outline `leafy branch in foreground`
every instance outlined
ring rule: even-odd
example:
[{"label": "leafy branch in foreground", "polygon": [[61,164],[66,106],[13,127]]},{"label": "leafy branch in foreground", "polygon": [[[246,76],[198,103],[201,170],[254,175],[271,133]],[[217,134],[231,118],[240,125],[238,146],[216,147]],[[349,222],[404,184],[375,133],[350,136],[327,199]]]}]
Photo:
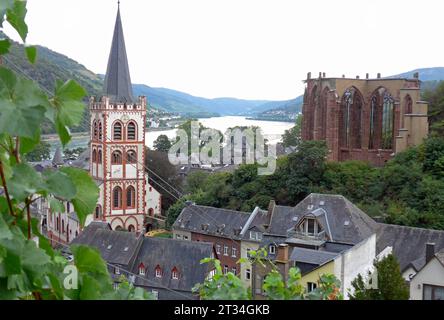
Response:
[{"label": "leafy branch in foreground", "polygon": [[[321,276],[319,280],[319,287],[307,294],[300,282],[301,278],[301,273],[299,269],[293,267],[289,269],[288,277],[285,281],[278,269],[271,260],[267,259],[267,251],[262,248],[257,251],[249,250],[250,259],[250,263],[254,264],[258,264],[263,267],[270,265],[272,269],[265,278],[262,289],[267,299],[272,300],[342,300],[343,296],[340,292],[340,282],[334,275],[326,274]],[[201,263],[205,263],[212,264],[214,268],[212,272],[212,276],[208,277],[202,284],[197,284],[192,290],[197,292],[203,300],[249,300],[253,299],[252,294],[244,285],[241,279],[232,272],[224,274],[219,260],[212,258],[201,259]],[[238,264],[246,263],[245,259],[239,259]]]},{"label": "leafy branch in foreground", "polygon": [[[71,201],[82,226],[89,214],[93,212],[98,198],[98,187],[84,170],[72,168],[48,169],[41,173],[26,162],[26,155],[36,149],[40,142],[40,127],[44,121],[51,121],[55,126],[64,147],[71,139],[69,127],[76,125],[80,122],[84,107],[82,99],[86,94],[85,90],[74,81],[58,82],[53,96],[49,97],[32,81],[23,78],[6,68],[0,66],[0,175],[1,179],[0,200],[0,299],[144,299],[149,298],[148,294],[140,288],[136,289],[127,282],[123,282],[115,291],[106,265],[97,250],[84,246],[78,246],[71,248],[74,255],[74,265],[70,265],[60,253],[52,249],[47,239],[39,232],[39,221],[31,215],[31,204],[38,199],[43,198],[48,202],[53,213],[64,212],[63,201]],[[26,1],[12,0],[0,0],[0,28],[7,21],[17,32],[25,42],[28,28],[25,22],[26,11]],[[0,39],[0,57],[8,52],[10,45],[9,39]],[[30,63],[34,63],[36,59],[36,49],[28,46],[25,50]]]}]

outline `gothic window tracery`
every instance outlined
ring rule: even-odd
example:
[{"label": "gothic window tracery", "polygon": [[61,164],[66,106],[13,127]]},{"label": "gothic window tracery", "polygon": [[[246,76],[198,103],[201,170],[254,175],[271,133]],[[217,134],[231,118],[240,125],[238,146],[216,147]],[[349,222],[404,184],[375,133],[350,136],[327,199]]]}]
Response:
[{"label": "gothic window tracery", "polygon": [[118,165],[122,164],[122,153],[119,151],[114,151],[112,154],[111,164],[112,163],[114,165]]},{"label": "gothic window tracery", "polygon": [[120,122],[116,122],[113,127],[113,139],[116,140],[122,140],[122,124]]},{"label": "gothic window tracery", "polygon": [[136,140],[136,126],[134,122],[129,122],[127,126],[127,139],[130,140]]}]

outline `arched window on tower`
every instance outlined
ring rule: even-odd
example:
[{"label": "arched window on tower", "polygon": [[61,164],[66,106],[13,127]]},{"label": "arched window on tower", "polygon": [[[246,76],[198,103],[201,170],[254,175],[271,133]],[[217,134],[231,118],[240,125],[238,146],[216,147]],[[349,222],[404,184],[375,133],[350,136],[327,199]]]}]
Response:
[{"label": "arched window on tower", "polygon": [[133,122],[129,122],[127,126],[127,140],[136,140],[136,124]]},{"label": "arched window on tower", "polygon": [[122,124],[120,122],[116,122],[113,127],[113,139],[116,140],[122,140]]},{"label": "arched window on tower", "polygon": [[122,206],[122,189],[119,187],[115,187],[113,190],[113,208],[116,209],[120,209]]},{"label": "arched window on tower", "polygon": [[133,186],[129,186],[126,191],[126,206],[129,208],[134,208],[135,206],[135,189]]},{"label": "arched window on tower", "polygon": [[129,150],[127,153],[127,157],[126,159],[127,163],[132,164],[138,163],[137,162],[137,156],[135,151],[133,150]]},{"label": "arched window on tower", "polygon": [[382,124],[382,149],[392,149],[393,144],[394,124],[394,101],[391,95],[387,91],[384,95],[383,105]]},{"label": "arched window on tower", "polygon": [[92,162],[95,163],[97,162],[97,153],[96,149],[93,149],[92,154]]},{"label": "arched window on tower", "polygon": [[97,162],[100,164],[102,164],[102,150],[99,150],[98,153]]},{"label": "arched window on tower", "polygon": [[100,205],[97,205],[95,209],[95,219],[101,219],[102,217],[102,210]]},{"label": "arched window on tower", "polygon": [[93,122],[93,140],[97,140],[98,134],[98,127],[97,122],[95,119]]},{"label": "arched window on tower", "polygon": [[114,151],[112,154],[111,163],[114,165],[118,165],[122,164],[122,153],[119,151]]},{"label": "arched window on tower", "polygon": [[98,126],[98,138],[101,142],[102,141],[103,135],[102,127],[102,123],[103,122],[99,121]]}]

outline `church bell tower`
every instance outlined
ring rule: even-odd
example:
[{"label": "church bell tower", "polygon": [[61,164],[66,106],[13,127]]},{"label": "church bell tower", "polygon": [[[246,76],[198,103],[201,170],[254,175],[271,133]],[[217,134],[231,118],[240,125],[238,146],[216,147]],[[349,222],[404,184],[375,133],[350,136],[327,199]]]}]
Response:
[{"label": "church bell tower", "polygon": [[119,3],[103,91],[103,96],[99,101],[92,97],[90,101],[90,123],[91,127],[90,150],[90,174],[96,182],[100,189],[100,194],[93,220],[109,222],[113,230],[127,230],[133,232],[143,232],[143,226],[146,213],[146,189],[148,177],[143,165],[145,161],[145,148],[146,98],[142,96],[134,100],[122,25]]}]

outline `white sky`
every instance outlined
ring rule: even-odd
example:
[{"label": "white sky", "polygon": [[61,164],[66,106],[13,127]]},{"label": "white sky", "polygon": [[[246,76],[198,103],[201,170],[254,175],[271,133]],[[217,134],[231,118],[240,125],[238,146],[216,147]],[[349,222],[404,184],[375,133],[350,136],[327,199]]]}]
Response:
[{"label": "white sky", "polygon": [[[314,76],[321,71],[331,76],[364,76],[367,71],[373,77],[379,72],[390,75],[421,67],[444,66],[444,41],[442,41],[444,1],[434,0],[302,0],[121,0],[121,11],[132,81],[156,87],[166,87],[205,97],[232,97],[252,99],[291,99],[303,93],[302,81],[310,70]],[[28,0],[29,43],[43,45],[71,57],[97,73],[105,73],[117,8],[117,0]],[[7,34],[17,39],[10,29],[6,29]]]}]

